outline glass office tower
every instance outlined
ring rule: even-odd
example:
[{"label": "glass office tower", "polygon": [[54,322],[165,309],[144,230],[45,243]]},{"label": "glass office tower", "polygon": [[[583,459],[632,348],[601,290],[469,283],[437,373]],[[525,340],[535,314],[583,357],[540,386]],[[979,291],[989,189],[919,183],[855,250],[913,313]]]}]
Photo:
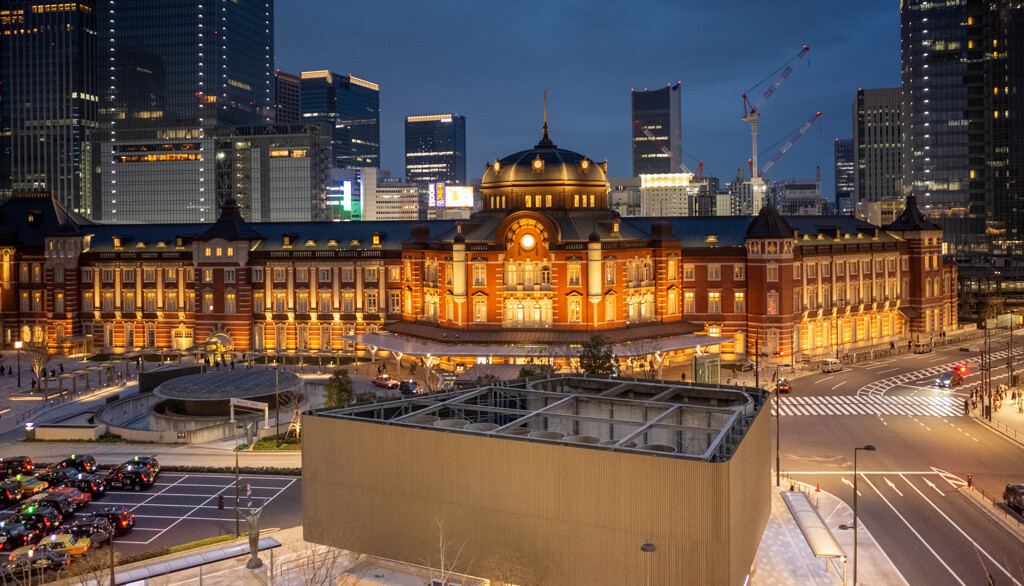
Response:
[{"label": "glass office tower", "polygon": [[92,161],[91,138],[97,126],[97,14],[95,1],[60,4],[20,1],[4,2],[0,14],[0,158],[0,196],[9,196],[12,190],[28,189],[51,191],[57,200],[76,212],[89,214],[92,195],[90,166]]},{"label": "glass office tower", "polygon": [[466,185],[466,150],[465,117],[455,114],[415,116],[407,117],[405,123],[405,143],[406,183],[430,183],[443,182],[447,184]]},{"label": "glass office tower", "polygon": [[334,144],[334,163],[336,168],[380,168],[380,124],[379,85],[353,76],[342,75],[325,70],[302,72],[300,76],[300,103],[303,123],[319,123],[332,132]]},{"label": "glass office tower", "polygon": [[[637,177],[643,174],[660,174],[681,172],[672,159],[681,160],[681,84],[677,83],[658,90],[631,91],[632,110],[633,176]],[[671,151],[672,157],[664,153],[662,147]],[[653,140],[644,133],[643,128],[652,134]]]},{"label": "glass office tower", "polygon": [[837,213],[844,215],[849,214],[853,209],[852,198],[855,186],[854,181],[854,153],[853,138],[846,139],[836,139],[834,146],[835,184],[834,189],[836,208]]}]

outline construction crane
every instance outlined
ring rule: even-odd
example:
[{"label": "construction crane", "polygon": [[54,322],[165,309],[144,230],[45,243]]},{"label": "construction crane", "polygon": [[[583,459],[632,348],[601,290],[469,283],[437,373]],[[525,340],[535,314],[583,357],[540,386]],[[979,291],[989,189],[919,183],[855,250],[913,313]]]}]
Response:
[{"label": "construction crane", "polygon": [[[763,177],[766,171],[772,167],[775,163],[818,119],[823,113],[817,112],[800,127],[787,142],[783,144],[773,157],[761,170],[757,172],[757,177]],[[753,167],[754,161],[750,160],[752,170],[757,168]],[[819,169],[819,182],[820,180],[820,167]]]},{"label": "construction crane", "polygon": [[647,138],[651,141],[667,156],[686,174],[691,176],[691,181],[700,181],[702,177],[703,161],[700,161],[695,172],[691,172],[682,161],[675,157],[670,150],[654,137],[652,133],[638,121],[633,122]]},{"label": "construction crane", "polygon": [[[744,110],[744,115],[741,120],[749,122],[751,127],[752,141],[752,168],[757,170],[758,166],[757,142],[759,114],[761,107],[793,70],[794,66],[798,63],[809,50],[808,46],[804,45],[801,50],[782,70],[771,85],[764,93],[756,103],[752,105],[749,100],[746,93],[743,94]],[[747,91],[751,91],[760,85],[759,83]]]}]

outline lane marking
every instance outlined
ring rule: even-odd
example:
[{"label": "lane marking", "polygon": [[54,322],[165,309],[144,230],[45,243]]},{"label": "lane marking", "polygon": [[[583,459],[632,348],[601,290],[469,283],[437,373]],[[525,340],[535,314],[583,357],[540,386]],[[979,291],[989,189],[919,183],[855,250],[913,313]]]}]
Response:
[{"label": "lane marking", "polygon": [[929,479],[925,478],[925,483],[927,484],[937,492],[940,496],[944,496],[944,494],[936,485],[932,483]]},{"label": "lane marking", "polygon": [[832,390],[834,390],[843,385],[847,383],[849,381],[843,381],[832,387]]},{"label": "lane marking", "polygon": [[900,497],[904,496],[902,492],[898,489],[894,483],[886,477],[885,476],[885,481]]},{"label": "lane marking", "polygon": [[949,566],[929,544],[924,539],[920,534],[878,489],[867,477],[865,481],[880,497],[921,542],[933,555],[939,562],[961,586],[967,586],[967,584],[957,576]]},{"label": "lane marking", "polygon": [[888,372],[892,372],[897,371],[900,369],[898,368],[891,368],[893,369],[889,369],[883,370],[878,372],[878,374],[882,374]]},{"label": "lane marking", "polygon": [[[938,507],[930,500],[914,485],[905,478],[903,479],[930,505],[965,538],[974,546],[976,551],[983,554],[1016,584],[1019,586],[1024,586],[1005,568],[1001,565],[983,548],[969,536]],[[924,480],[938,491],[938,488],[926,479]]]}]

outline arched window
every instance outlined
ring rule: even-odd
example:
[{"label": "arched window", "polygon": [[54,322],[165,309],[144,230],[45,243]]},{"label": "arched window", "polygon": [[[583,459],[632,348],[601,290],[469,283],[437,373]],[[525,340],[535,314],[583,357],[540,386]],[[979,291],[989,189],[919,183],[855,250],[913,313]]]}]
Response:
[{"label": "arched window", "polygon": [[531,288],[534,284],[534,265],[528,262],[524,267],[524,285]]},{"label": "arched window", "polygon": [[551,270],[548,265],[544,265],[541,269],[541,283],[544,285],[551,285]]},{"label": "arched window", "polygon": [[518,284],[518,273],[517,266],[512,263],[508,263],[506,271],[506,284],[514,286]]}]

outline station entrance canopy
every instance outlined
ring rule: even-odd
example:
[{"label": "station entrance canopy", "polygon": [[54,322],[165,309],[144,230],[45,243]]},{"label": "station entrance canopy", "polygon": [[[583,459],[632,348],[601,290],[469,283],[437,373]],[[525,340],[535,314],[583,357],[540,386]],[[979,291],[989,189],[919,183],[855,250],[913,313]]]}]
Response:
[{"label": "station entrance canopy", "polygon": [[[340,336],[344,340],[364,345],[375,352],[384,350],[408,356],[459,357],[528,357],[539,358],[550,357],[552,349],[558,352],[558,357],[576,356],[582,348],[578,345],[553,344],[549,345],[537,344],[448,344],[407,338],[383,332]],[[612,345],[613,353],[619,357],[663,355],[676,351],[694,349],[701,353],[708,347],[734,341],[734,338],[692,334],[646,339]]]}]

